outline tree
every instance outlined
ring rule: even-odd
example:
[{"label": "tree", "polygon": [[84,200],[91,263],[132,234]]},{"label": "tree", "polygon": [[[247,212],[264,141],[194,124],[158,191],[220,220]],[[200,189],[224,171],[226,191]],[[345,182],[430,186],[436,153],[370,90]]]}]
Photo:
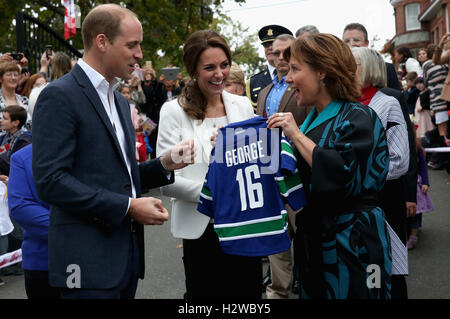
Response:
[{"label": "tree", "polygon": [[[222,11],[222,3],[226,0],[105,0],[101,1],[87,0],[75,0],[75,4],[79,6],[82,19],[86,16],[90,9],[99,4],[106,3],[116,3],[126,7],[138,15],[143,27],[144,37],[142,46],[144,61],[151,60],[158,71],[167,64],[182,66],[182,52],[183,44],[190,34],[197,30],[213,28],[218,25],[214,18],[214,14],[225,23],[231,23]],[[0,1],[0,44],[2,52],[15,50],[15,30],[13,22],[19,8],[49,26],[60,35],[64,35],[64,10],[60,0],[14,0],[14,1]],[[256,50],[252,45],[252,37],[242,39],[240,32],[245,31],[240,24],[233,24],[233,33],[226,35],[233,48],[235,60],[245,66],[249,72],[253,72],[260,62]],[[82,43],[81,30],[78,29],[76,36],[70,39],[75,48],[81,50],[83,47]],[[232,0],[238,3],[244,3],[246,0]]]},{"label": "tree", "polygon": [[226,40],[232,52],[233,61],[235,61],[243,70],[247,78],[258,71],[262,69],[266,59],[260,57],[258,54],[258,49],[253,45],[258,42],[257,34],[248,34],[249,28],[244,28],[240,22],[232,22],[230,18],[225,15],[223,15],[216,19],[213,25],[213,29],[220,33]]}]

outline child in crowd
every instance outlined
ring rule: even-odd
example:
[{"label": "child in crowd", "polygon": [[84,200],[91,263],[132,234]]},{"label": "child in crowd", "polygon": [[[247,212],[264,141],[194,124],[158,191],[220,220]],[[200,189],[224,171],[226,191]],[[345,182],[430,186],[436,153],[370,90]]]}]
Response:
[{"label": "child in crowd", "polygon": [[416,130],[417,138],[422,139],[426,132],[433,130],[435,127],[431,120],[430,107],[430,90],[425,87],[424,81],[422,77],[418,77],[415,82],[416,87],[420,92],[419,97],[416,102],[414,114],[414,122],[417,127]]},{"label": "child in crowd", "polygon": [[406,100],[408,108],[408,111],[410,115],[414,115],[414,111],[417,99],[418,98],[420,93],[419,89],[416,88],[415,82],[418,76],[416,72],[411,72],[406,75],[405,79],[406,81],[406,85],[403,92],[405,100]]},{"label": "child in crowd", "polygon": [[144,129],[143,126],[145,115],[141,114],[138,114],[138,122],[137,126],[135,126],[136,137],[137,159],[140,162],[145,162],[147,159],[147,147],[145,139]]},{"label": "child in crowd", "polygon": [[[428,193],[429,185],[427,166],[425,158],[425,154],[423,148],[420,143],[418,139],[416,138],[416,147],[418,159],[418,171],[417,194],[417,205],[416,216],[408,218],[408,222],[410,234],[407,244],[408,249],[412,249],[416,247],[418,240],[418,235],[419,229],[422,225],[422,213],[426,212],[430,212],[434,210],[434,206]],[[415,126],[413,129],[415,137],[416,137],[416,131]]]},{"label": "child in crowd", "polygon": [[147,160],[147,150],[145,141],[144,136],[142,124],[143,120],[142,121],[142,116],[139,112],[136,105],[131,96],[131,88],[127,85],[121,85],[119,88],[119,92],[127,99],[130,105],[130,109],[133,126],[135,130],[136,134],[136,158],[139,162],[143,162]]}]

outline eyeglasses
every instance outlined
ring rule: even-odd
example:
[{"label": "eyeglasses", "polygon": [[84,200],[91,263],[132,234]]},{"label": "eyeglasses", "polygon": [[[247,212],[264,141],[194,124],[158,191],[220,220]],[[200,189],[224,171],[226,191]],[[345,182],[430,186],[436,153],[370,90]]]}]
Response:
[{"label": "eyeglasses", "polygon": [[282,53],[283,52],[276,50],[278,51],[273,51],[272,54],[277,57],[279,57]]},{"label": "eyeglasses", "polygon": [[18,72],[5,72],[4,75],[6,77],[15,78],[13,77],[19,78],[19,76]]}]

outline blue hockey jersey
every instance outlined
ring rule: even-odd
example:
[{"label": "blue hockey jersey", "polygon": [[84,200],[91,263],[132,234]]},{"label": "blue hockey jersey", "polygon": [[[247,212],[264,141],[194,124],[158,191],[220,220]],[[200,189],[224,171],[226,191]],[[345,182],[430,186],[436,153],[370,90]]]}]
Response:
[{"label": "blue hockey jersey", "polygon": [[287,231],[288,216],[284,205],[285,201],[296,211],[305,205],[306,201],[301,182],[296,167],[296,160],[291,145],[280,133],[280,129],[268,129],[266,123],[267,119],[259,116],[248,120],[231,124],[220,130],[216,142],[216,146],[212,151],[211,160],[200,197],[198,211],[214,218],[214,228],[218,236],[222,250],[228,254],[250,256],[265,256],[275,254],[289,249],[291,243]]}]

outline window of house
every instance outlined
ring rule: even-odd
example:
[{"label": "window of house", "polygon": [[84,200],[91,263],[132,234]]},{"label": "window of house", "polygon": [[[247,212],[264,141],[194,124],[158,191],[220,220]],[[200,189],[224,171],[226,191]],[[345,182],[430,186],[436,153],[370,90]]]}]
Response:
[{"label": "window of house", "polygon": [[405,6],[406,29],[406,31],[417,30],[421,28],[418,18],[420,11],[420,4],[418,3],[413,3]]}]

